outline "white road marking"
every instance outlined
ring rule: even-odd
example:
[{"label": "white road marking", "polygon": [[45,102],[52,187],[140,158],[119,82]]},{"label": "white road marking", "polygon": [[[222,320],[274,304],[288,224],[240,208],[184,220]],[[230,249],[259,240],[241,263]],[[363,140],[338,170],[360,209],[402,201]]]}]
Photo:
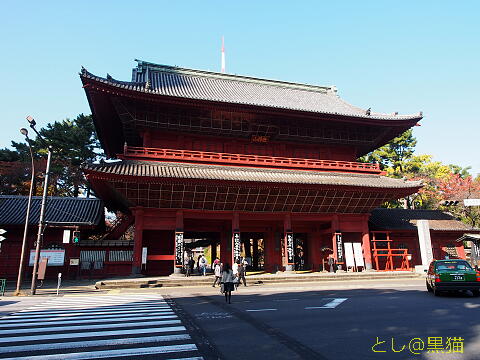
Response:
[{"label": "white road marking", "polygon": [[245,311],[250,312],[255,312],[270,311],[277,311],[277,309],[271,308],[269,309],[250,309]]},{"label": "white road marking", "polygon": [[34,317],[41,317],[43,321],[57,321],[66,320],[70,318],[81,319],[98,319],[100,314],[103,319],[120,317],[130,317],[142,315],[152,315],[150,316],[173,314],[173,310],[167,309],[164,310],[139,310],[112,312],[86,313],[86,315],[82,315],[83,313],[62,314],[54,315],[53,317],[45,318],[45,315],[37,315],[17,317],[8,317],[1,318],[0,325],[14,323],[31,324],[35,325],[38,320],[32,319],[32,322],[27,320]]},{"label": "white road marking", "polygon": [[349,298],[336,298],[334,299],[328,303],[322,306],[311,307],[307,307],[303,308],[306,310],[315,309],[331,309],[335,308],[342,303],[348,299]]},{"label": "white road marking", "polygon": [[67,309],[72,309],[80,307],[90,308],[101,307],[125,307],[134,306],[157,305],[168,305],[163,301],[156,301],[150,301],[135,302],[119,303],[83,303],[61,304],[48,304],[50,303],[35,305],[31,308],[34,310],[39,309],[47,309],[51,308],[60,309],[69,308]]},{"label": "white road marking", "polygon": [[162,295],[144,296],[108,297],[98,296],[67,298],[55,298],[17,313],[0,318],[0,358],[7,356],[12,360],[69,360],[119,358],[135,358],[157,354],[162,354],[177,360],[204,360],[198,353],[198,349],[170,304],[164,301]]},{"label": "white road marking", "polygon": [[[42,332],[62,331],[80,330],[99,329],[110,328],[133,327],[139,327],[159,325],[168,325],[177,324],[181,323],[180,320],[162,320],[158,321],[148,321],[138,322],[130,324],[121,323],[111,324],[90,325],[88,324],[84,325],[72,326],[60,326],[58,327],[54,326],[42,329]],[[22,333],[31,333],[32,331],[31,327],[26,329],[6,330],[0,330],[0,336],[11,334]],[[171,316],[167,316],[170,318],[177,318],[176,314]]]},{"label": "white road marking", "polygon": [[295,298],[293,299],[274,299],[273,301],[285,302],[292,301],[297,301],[301,299]]},{"label": "white road marking", "polygon": [[[147,309],[165,309],[169,308],[168,305],[162,305],[160,306],[152,304],[150,305],[131,306],[113,307],[108,307],[84,308],[71,308],[71,310],[64,309],[60,310],[49,308],[43,310],[35,311],[27,311],[19,312],[18,315],[30,314],[35,315],[33,314],[57,313],[80,312],[78,311],[91,312],[113,310],[124,310]],[[15,316],[18,314],[14,314],[10,316]]]},{"label": "white road marking", "polygon": [[[27,341],[52,340],[64,339],[77,338],[106,336],[140,334],[157,333],[167,332],[186,331],[186,328],[183,326],[173,326],[169,327],[158,327],[138,329],[127,329],[107,331],[86,332],[68,333],[57,333],[52,334],[23,336],[9,337],[0,338],[0,343],[6,343],[20,341]],[[175,321],[175,323],[180,323],[180,321]]]},{"label": "white road marking", "polygon": [[[96,318],[81,319],[76,317],[70,320],[56,321],[42,321],[10,324],[4,324],[4,321],[0,322],[0,334],[4,333],[2,329],[9,328],[17,328],[19,333],[23,332],[24,329],[19,329],[19,327],[31,327],[32,325],[35,327],[39,326],[58,325],[78,324],[85,323],[93,324],[97,323],[126,322],[142,320],[163,319],[173,319],[178,318],[172,311],[171,314],[166,314],[154,316],[138,316],[122,317],[118,316],[115,318],[96,317]],[[41,330],[46,331],[50,329],[49,327],[46,327]],[[31,328],[29,328],[27,332],[31,332]],[[85,326],[90,328],[89,324]]]},{"label": "white road marking", "polygon": [[9,358],[2,360],[33,360],[37,359],[46,360],[73,360],[96,359],[115,357],[130,356],[128,357],[155,354],[163,354],[175,352],[190,351],[194,351],[198,350],[195,344],[185,344],[183,345],[177,345],[163,346],[140,348],[119,349],[98,351],[73,353],[56,354]]},{"label": "white road marking", "polygon": [[14,352],[35,351],[39,351],[57,349],[77,348],[99,346],[113,346],[143,343],[170,341],[189,340],[190,336],[187,334],[178,334],[174,335],[151,336],[147,337],[123,338],[118,339],[96,340],[70,342],[41,344],[23,345],[0,347],[0,354],[5,353]]}]

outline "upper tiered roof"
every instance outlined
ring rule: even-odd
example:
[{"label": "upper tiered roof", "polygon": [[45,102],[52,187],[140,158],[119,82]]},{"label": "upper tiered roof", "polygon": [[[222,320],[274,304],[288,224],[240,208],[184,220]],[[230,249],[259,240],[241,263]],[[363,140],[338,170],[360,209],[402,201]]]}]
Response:
[{"label": "upper tiered roof", "polygon": [[137,92],[177,98],[183,98],[233,104],[237,104],[281,109],[305,112],[383,120],[421,120],[422,113],[407,115],[389,114],[379,113],[353,106],[339,97],[335,86],[319,86],[264,79],[183,68],[157,64],[136,60],[138,64],[133,70],[131,82],[119,81],[108,75],[104,78],[92,74],[82,68],[81,76],[85,83],[88,79],[101,82],[118,88]]}]

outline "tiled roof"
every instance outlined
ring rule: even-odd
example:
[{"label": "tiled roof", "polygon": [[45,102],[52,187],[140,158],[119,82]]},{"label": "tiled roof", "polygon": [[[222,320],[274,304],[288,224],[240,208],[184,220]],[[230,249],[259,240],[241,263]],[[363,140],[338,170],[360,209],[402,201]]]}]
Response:
[{"label": "tiled roof", "polygon": [[299,184],[354,186],[377,188],[421,188],[421,181],[407,181],[378,175],[352,174],[299,170],[264,169],[262,168],[227,166],[180,163],[172,163],[149,161],[125,160],[124,161],[98,164],[89,164],[85,169],[107,174],[161,178],[201,179],[252,182]]},{"label": "tiled roof", "polygon": [[367,110],[356,107],[338,97],[336,87],[332,86],[318,86],[262,79],[161,65],[136,60],[139,66],[133,69],[132,82],[118,81],[107,74],[107,78],[98,77],[82,68],[81,77],[98,81],[123,89],[166,96],[229,103],[293,110],[307,112],[386,120],[404,120],[421,119],[423,114],[405,115],[397,115],[372,112],[367,116]]},{"label": "tiled roof", "polygon": [[421,210],[399,209],[389,209],[379,208],[372,211],[369,221],[374,230],[411,230],[418,231],[416,226],[417,220],[429,220],[429,225],[431,230],[448,231],[465,231],[472,230],[471,227],[456,219],[450,214],[437,210]]},{"label": "tiled roof", "polygon": [[[98,225],[104,216],[104,206],[102,200],[98,199],[88,198],[58,197],[47,197],[45,218],[48,223],[64,223],[67,225],[75,225],[94,226]],[[22,196],[0,195],[0,225],[21,225],[25,223],[26,212],[28,201],[28,197]],[[37,196],[33,196],[32,201],[29,219],[29,224],[38,224],[42,197]]]}]

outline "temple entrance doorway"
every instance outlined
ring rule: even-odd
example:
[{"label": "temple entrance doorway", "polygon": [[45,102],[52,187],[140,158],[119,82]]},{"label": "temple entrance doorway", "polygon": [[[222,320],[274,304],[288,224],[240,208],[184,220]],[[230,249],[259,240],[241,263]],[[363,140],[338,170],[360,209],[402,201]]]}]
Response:
[{"label": "temple entrance doorway", "polygon": [[308,255],[308,249],[307,234],[303,233],[294,233],[294,240],[295,256],[294,260],[295,264],[295,270],[298,271],[309,270],[311,266],[307,263]]},{"label": "temple entrance doorway", "polygon": [[184,259],[192,257],[194,261],[194,268],[192,274],[198,273],[198,262],[200,255],[206,256],[207,264],[207,269],[210,269],[211,265],[215,259],[220,257],[220,233],[214,232],[184,232]]},{"label": "temple entrance doorway", "polygon": [[264,234],[255,232],[242,232],[241,235],[242,248],[242,252],[241,256],[246,259],[248,263],[247,270],[252,271],[257,271],[264,270],[265,266],[265,247]]}]

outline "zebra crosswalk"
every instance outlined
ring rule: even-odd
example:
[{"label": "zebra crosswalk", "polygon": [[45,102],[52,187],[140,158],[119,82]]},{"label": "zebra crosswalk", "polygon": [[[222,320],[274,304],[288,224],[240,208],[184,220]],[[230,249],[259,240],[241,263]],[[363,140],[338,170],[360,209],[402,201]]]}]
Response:
[{"label": "zebra crosswalk", "polygon": [[0,359],[63,360],[98,359],[167,359],[198,360],[203,359],[197,347],[182,322],[161,295],[153,294],[129,294],[113,296],[104,295],[55,298],[10,315],[0,318]]}]

